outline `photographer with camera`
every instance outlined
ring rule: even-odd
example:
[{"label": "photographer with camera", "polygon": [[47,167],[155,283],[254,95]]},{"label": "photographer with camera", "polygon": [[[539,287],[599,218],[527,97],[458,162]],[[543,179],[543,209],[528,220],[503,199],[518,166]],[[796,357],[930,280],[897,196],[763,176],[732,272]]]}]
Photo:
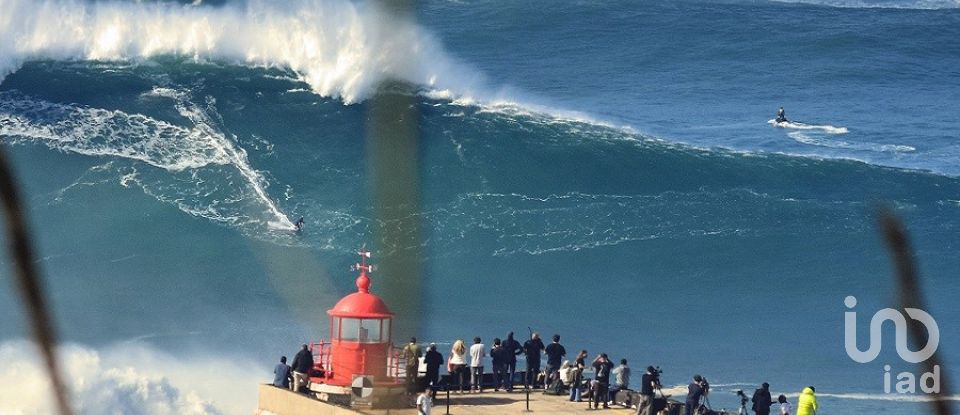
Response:
[{"label": "photographer with camera", "polygon": [[701,375],[698,374],[693,377],[693,382],[688,385],[688,393],[685,404],[685,415],[693,415],[698,412],[698,410],[701,404],[701,399],[708,393],[709,385]]},{"label": "photographer with camera", "polygon": [[654,395],[656,391],[661,389],[660,378],[661,371],[658,367],[648,366],[645,373],[641,376],[641,385],[638,406],[637,415],[650,415],[654,413],[653,404]]}]

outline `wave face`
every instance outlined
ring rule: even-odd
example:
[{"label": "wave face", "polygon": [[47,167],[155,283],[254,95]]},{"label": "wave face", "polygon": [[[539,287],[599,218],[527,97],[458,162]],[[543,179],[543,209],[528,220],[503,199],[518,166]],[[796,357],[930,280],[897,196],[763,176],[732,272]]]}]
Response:
[{"label": "wave face", "polygon": [[238,2],[219,7],[194,7],[165,2],[112,2],[3,0],[4,17],[0,24],[0,37],[6,40],[0,48],[0,80],[26,61],[39,59],[122,60],[136,61],[160,55],[177,55],[195,59],[289,68],[310,85],[311,90],[323,96],[341,98],[348,104],[369,96],[380,82],[386,79],[398,79],[421,85],[448,88],[455,86],[462,91],[468,86],[452,78],[469,79],[470,75],[446,56],[430,36],[411,23],[379,9],[374,4],[337,1],[292,1],[280,6],[273,2],[261,1]]},{"label": "wave face", "polygon": [[[956,120],[944,115],[957,96],[955,44],[939,42],[957,32],[955,11],[822,8],[753,2],[561,3],[546,11],[526,3],[425,2],[415,11],[420,23],[377,23],[384,13],[364,3],[302,2],[279,6],[256,2],[197,7],[168,4],[49,2],[35,8],[7,0],[0,33],[18,36],[19,42],[0,42],[7,75],[0,86],[0,138],[18,170],[67,356],[78,377],[92,379],[80,397],[107,396],[87,413],[108,412],[147,393],[155,412],[250,412],[195,381],[227,366],[243,372],[245,384],[269,380],[271,363],[294,353],[302,341],[327,337],[326,309],[353,287],[353,251],[365,244],[375,252],[374,290],[399,311],[395,339],[409,336],[448,345],[456,338],[501,337],[508,331],[559,333],[567,346],[629,359],[634,368],[660,364],[666,385],[685,385],[694,372],[708,376],[720,392],[710,397],[715,407],[738,408],[733,390],[767,382],[791,398],[806,385],[815,385],[830,412],[913,414],[922,411],[923,397],[883,395],[882,367],[889,363],[895,373],[912,370],[886,342],[877,362],[857,364],[844,354],[843,298],[857,296],[860,327],[895,296],[889,261],[873,217],[877,205],[888,205],[907,221],[930,311],[942,328],[940,350],[947,362],[959,361],[955,273],[960,267],[960,162]],[[382,100],[403,101],[416,121],[416,206],[401,206],[407,216],[384,218],[381,212],[400,207],[371,203],[375,117]],[[8,290],[0,290],[0,352],[8,361],[28,355],[18,303]],[[766,122],[779,105],[810,128],[775,128]],[[47,408],[43,401],[0,399],[0,412]],[[384,237],[411,220],[419,225],[416,240]],[[478,72],[502,84],[471,91]],[[162,363],[125,370],[129,356]],[[6,366],[0,365],[0,383],[20,378]],[[304,231],[290,232],[291,219],[303,216]],[[380,88],[387,77],[407,82]],[[956,367],[944,365],[943,372],[956,380]],[[57,31],[39,23],[55,16]],[[390,41],[417,43],[393,50]],[[778,44],[797,45],[782,54]]]}]

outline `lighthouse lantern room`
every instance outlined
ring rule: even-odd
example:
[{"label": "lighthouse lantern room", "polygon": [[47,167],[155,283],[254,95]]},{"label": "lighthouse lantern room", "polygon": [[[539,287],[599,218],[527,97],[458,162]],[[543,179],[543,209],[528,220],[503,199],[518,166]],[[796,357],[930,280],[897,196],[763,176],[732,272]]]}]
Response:
[{"label": "lighthouse lantern room", "polygon": [[360,274],[356,280],[357,292],[345,296],[331,309],[327,311],[330,319],[330,357],[329,366],[332,376],[326,380],[327,384],[344,386],[350,385],[354,375],[366,375],[378,380],[386,380],[388,356],[392,346],[391,334],[393,314],[379,296],[370,293],[371,281],[367,274],[374,272],[374,266],[366,264],[371,252],[362,249],[359,253],[362,261],[354,267]]}]

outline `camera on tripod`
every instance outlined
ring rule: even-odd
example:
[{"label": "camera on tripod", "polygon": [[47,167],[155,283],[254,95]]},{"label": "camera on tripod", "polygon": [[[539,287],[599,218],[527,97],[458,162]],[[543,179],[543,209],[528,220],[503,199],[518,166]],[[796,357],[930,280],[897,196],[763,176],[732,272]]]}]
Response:
[{"label": "camera on tripod", "polygon": [[656,386],[658,388],[662,387],[660,380],[660,376],[661,376],[663,372],[661,368],[658,366],[654,366],[656,367],[648,367],[648,370],[652,369],[651,374],[653,375],[653,379],[652,379]]}]

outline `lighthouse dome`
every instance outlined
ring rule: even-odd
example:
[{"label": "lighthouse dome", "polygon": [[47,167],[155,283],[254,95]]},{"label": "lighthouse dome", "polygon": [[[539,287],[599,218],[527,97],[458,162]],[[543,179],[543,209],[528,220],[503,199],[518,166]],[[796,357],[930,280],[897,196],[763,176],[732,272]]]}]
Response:
[{"label": "lighthouse dome", "polygon": [[394,315],[379,296],[369,293],[370,281],[365,272],[361,271],[360,275],[356,281],[358,291],[348,295],[343,298],[331,309],[327,311],[328,314],[335,317],[376,319],[377,318],[386,318]]}]

